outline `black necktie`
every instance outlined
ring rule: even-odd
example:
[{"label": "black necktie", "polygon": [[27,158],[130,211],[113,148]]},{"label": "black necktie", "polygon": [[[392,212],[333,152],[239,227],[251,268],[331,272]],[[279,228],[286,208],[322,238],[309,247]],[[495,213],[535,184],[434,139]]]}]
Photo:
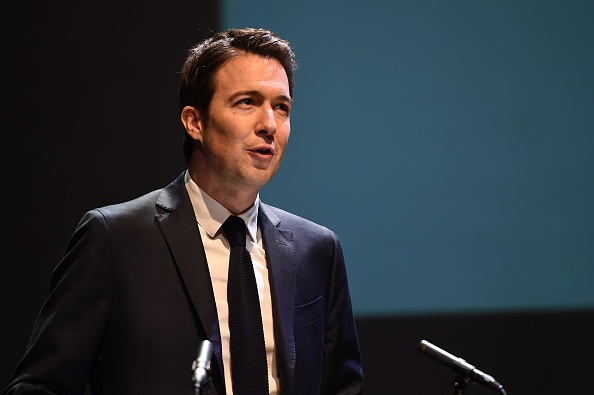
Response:
[{"label": "black necktie", "polygon": [[260,305],[255,277],[250,255],[246,248],[246,229],[244,221],[236,216],[230,216],[221,226],[230,245],[230,254],[227,291],[227,295],[229,314],[231,376],[234,395],[250,395],[269,394],[268,383],[268,371]]}]

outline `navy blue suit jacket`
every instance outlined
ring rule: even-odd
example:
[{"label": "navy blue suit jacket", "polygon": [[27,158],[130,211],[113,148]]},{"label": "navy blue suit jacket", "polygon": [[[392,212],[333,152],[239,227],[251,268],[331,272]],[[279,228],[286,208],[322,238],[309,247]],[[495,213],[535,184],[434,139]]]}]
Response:
[{"label": "navy blue suit jacket", "polygon": [[[196,220],[182,175],[170,185],[134,200],[93,210],[85,214],[68,244],[65,255],[52,274],[51,291],[36,321],[26,353],[16,368],[12,381],[3,394],[83,394],[88,385],[94,394],[116,395],[153,394],[194,394],[191,366],[202,340],[211,340],[214,350],[211,371],[210,394],[225,394],[220,333],[210,275]],[[261,203],[258,219],[263,238],[271,285],[277,370],[282,394],[362,394],[363,379],[359,347],[348,287],[346,270],[339,239],[328,229],[282,210]]]}]

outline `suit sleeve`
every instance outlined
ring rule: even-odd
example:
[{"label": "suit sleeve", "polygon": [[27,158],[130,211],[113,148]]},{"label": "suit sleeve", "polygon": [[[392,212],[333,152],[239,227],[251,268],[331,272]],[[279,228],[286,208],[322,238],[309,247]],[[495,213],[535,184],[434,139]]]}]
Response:
[{"label": "suit sleeve", "polygon": [[112,259],[110,254],[109,233],[103,216],[97,211],[91,211],[83,217],[68,244],[65,255],[52,274],[50,293],[41,309],[34,325],[26,352],[14,371],[13,380],[2,394],[83,394],[85,390],[107,320],[112,296],[111,275]]},{"label": "suit sleeve", "polygon": [[324,341],[324,351],[321,394],[363,394],[363,377],[362,364],[358,339],[352,307],[344,258],[340,242],[335,234],[333,234],[335,245],[329,285],[327,292],[327,308]]}]

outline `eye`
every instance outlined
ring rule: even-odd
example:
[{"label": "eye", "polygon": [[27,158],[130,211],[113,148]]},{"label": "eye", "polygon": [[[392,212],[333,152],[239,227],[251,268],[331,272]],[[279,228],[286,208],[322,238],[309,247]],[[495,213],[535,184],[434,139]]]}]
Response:
[{"label": "eye", "polygon": [[275,106],[276,110],[277,109],[288,114],[289,114],[291,109],[290,105],[289,105],[285,103],[280,103]]},{"label": "eye", "polygon": [[254,105],[254,100],[251,98],[243,98],[239,100],[238,100],[236,104],[236,105],[245,107]]}]

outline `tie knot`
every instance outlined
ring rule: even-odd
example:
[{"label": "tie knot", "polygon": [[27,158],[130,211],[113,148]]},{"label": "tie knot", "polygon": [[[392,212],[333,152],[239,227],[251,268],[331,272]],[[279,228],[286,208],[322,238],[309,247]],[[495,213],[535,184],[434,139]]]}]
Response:
[{"label": "tie knot", "polygon": [[229,216],[222,226],[223,231],[228,241],[231,246],[236,245],[240,245],[245,247],[246,243],[246,229],[245,222],[240,217],[236,216]]}]

